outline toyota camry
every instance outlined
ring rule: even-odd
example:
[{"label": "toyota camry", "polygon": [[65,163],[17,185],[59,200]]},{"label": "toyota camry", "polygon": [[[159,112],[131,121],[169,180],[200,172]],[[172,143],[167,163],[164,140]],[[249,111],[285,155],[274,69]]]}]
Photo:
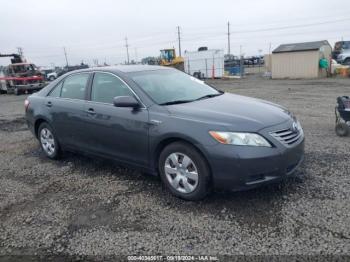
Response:
[{"label": "toyota camry", "polygon": [[109,158],[121,164],[135,167],[154,175],[159,175],[164,184],[174,195],[187,200],[203,199],[213,188],[222,188],[232,190],[243,190],[278,181],[293,175],[303,159],[304,151],[304,135],[301,125],[294,115],[284,107],[265,101],[223,92],[193,77],[175,69],[165,67],[136,65],[85,69],[71,72],[58,78],[39,92],[31,95],[25,101],[26,119],[30,129],[38,140],[47,158],[56,159],[65,151],[81,152],[96,157]]}]

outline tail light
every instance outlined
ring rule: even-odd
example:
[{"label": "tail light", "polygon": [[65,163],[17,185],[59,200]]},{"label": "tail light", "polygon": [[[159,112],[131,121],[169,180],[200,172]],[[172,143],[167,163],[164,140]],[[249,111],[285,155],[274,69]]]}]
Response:
[{"label": "tail light", "polygon": [[30,103],[28,99],[25,99],[24,103],[25,111],[26,113],[29,107]]}]

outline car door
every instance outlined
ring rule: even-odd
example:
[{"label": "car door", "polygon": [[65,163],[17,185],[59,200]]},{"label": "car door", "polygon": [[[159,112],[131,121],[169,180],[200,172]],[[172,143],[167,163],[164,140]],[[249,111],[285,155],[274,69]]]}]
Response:
[{"label": "car door", "polygon": [[77,73],[68,76],[57,85],[48,95],[45,100],[45,106],[49,112],[51,120],[51,124],[59,140],[63,147],[68,147],[72,148],[83,149],[81,134],[85,131],[82,126],[84,114],[84,104],[86,100],[88,83],[91,73]]},{"label": "car door", "polygon": [[103,72],[95,72],[92,82],[90,99],[85,106],[85,142],[91,152],[93,152],[143,166],[148,165],[148,111],[143,105],[139,109],[116,107],[113,104],[113,98],[117,96],[132,96],[137,97],[131,89],[123,80],[114,74]]}]

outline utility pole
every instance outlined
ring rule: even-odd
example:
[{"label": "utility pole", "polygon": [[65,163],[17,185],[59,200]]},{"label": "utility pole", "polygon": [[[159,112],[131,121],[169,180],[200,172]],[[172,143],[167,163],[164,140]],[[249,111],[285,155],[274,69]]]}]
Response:
[{"label": "utility pole", "polygon": [[127,64],[129,64],[130,63],[129,58],[129,52],[128,47],[129,49],[128,40],[126,36],[125,38],[125,42],[126,44],[125,45],[127,53]]},{"label": "utility pole", "polygon": [[18,53],[22,58],[23,56],[23,48],[21,47],[17,47]]},{"label": "utility pole", "polygon": [[138,59],[137,48],[135,47],[134,51],[135,49],[135,63],[137,64]]},{"label": "utility pole", "polygon": [[68,68],[68,60],[67,56],[66,49],[67,48],[63,47],[64,55],[65,55],[66,65]]},{"label": "utility pole", "polygon": [[228,38],[228,55],[230,55],[230,23],[229,22],[227,23],[228,29],[228,34],[227,32]]},{"label": "utility pole", "polygon": [[177,26],[178,39],[179,51],[179,55],[181,58],[181,41],[180,32],[180,28],[181,27]]}]

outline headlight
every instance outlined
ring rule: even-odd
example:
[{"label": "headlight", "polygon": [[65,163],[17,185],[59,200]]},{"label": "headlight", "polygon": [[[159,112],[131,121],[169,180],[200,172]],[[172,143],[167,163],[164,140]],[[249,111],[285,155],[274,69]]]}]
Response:
[{"label": "headlight", "polygon": [[271,147],[271,145],[266,139],[259,135],[254,133],[229,132],[210,131],[209,133],[214,139],[223,144],[239,145],[252,146],[256,146]]}]

